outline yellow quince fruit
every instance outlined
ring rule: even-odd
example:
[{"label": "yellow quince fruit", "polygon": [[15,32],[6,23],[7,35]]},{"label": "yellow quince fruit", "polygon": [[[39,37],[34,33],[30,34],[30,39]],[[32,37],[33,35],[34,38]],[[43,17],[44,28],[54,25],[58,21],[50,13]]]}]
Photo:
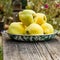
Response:
[{"label": "yellow quince fruit", "polygon": [[48,23],[44,23],[40,26],[42,27],[45,34],[53,34],[54,33],[54,29],[52,25]]},{"label": "yellow quince fruit", "polygon": [[34,23],[30,24],[26,29],[25,28],[26,34],[35,35],[33,34],[38,35],[38,34],[41,35],[43,34],[43,30],[41,26],[39,24]]},{"label": "yellow quince fruit", "polygon": [[28,9],[24,10],[20,12],[19,13],[19,19],[23,24],[27,26],[34,22],[34,18],[36,15],[36,13],[32,10],[26,10]]},{"label": "yellow quince fruit", "polygon": [[24,25],[20,22],[15,22],[11,23],[8,29],[8,33],[13,34],[24,34],[25,33],[25,29]]},{"label": "yellow quince fruit", "polygon": [[37,13],[35,18],[34,19],[36,23],[40,25],[44,23],[46,23],[47,19],[46,15],[42,13]]}]

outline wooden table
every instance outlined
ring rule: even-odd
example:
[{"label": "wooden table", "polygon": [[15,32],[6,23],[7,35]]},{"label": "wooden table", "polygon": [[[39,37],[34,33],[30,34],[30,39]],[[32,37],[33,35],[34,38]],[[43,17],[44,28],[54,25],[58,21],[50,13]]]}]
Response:
[{"label": "wooden table", "polygon": [[7,35],[4,34],[2,35],[3,39],[3,60],[60,60],[60,37],[56,37],[56,39],[53,39],[49,41],[39,42],[22,42],[10,40],[8,40]]}]

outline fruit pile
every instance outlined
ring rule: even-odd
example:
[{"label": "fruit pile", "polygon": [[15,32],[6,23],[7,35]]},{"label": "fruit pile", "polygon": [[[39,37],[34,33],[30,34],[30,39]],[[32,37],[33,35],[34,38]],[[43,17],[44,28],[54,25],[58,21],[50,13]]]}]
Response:
[{"label": "fruit pile", "polygon": [[45,14],[41,13],[36,13],[36,12],[32,10],[26,10],[28,9],[21,11],[19,13],[19,20],[22,22],[15,22],[11,23],[8,29],[8,33],[13,34],[25,34],[34,35],[38,35],[49,34],[53,34],[54,33],[54,29],[52,25],[47,22],[47,18]]}]

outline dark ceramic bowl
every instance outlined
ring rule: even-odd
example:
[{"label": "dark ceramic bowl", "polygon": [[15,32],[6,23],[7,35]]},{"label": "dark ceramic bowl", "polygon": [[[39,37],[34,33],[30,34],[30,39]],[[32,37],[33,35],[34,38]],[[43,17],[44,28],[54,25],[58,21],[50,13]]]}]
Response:
[{"label": "dark ceramic bowl", "polygon": [[50,40],[54,38],[55,38],[56,33],[52,34],[40,35],[21,35],[9,34],[9,33],[7,34],[11,37],[9,38],[20,41],[41,41]]}]

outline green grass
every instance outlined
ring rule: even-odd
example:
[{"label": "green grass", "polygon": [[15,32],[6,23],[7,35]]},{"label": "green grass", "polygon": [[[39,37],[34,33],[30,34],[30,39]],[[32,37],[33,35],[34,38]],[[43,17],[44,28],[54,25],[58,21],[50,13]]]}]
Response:
[{"label": "green grass", "polygon": [[1,45],[0,48],[0,60],[3,60],[3,51]]}]

